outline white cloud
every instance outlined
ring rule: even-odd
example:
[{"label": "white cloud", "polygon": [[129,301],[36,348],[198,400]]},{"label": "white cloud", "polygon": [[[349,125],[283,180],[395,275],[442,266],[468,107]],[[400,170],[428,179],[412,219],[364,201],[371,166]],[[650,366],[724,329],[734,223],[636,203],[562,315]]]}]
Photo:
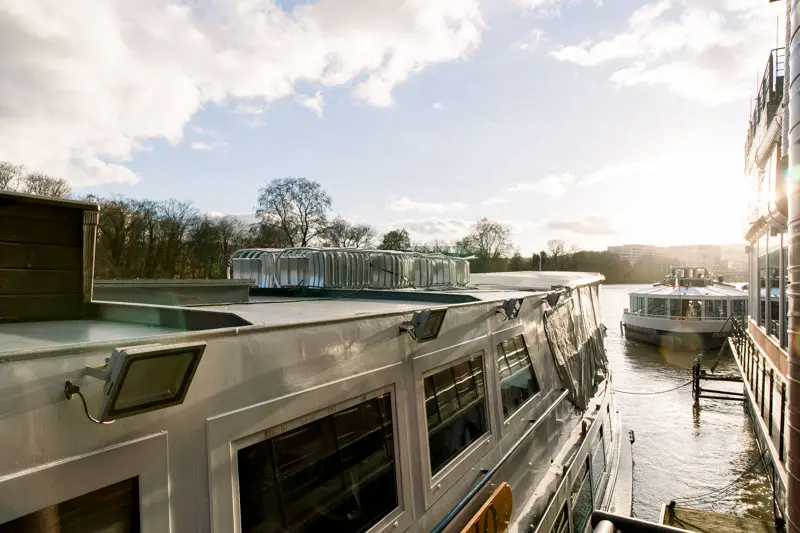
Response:
[{"label": "white cloud", "polygon": [[431,105],[432,109],[436,110],[434,111],[439,111],[443,109],[444,107],[443,103],[437,102]]},{"label": "white cloud", "polygon": [[540,43],[547,40],[546,33],[541,28],[532,28],[524,40],[512,43],[511,50],[516,51],[532,51],[538,48]]},{"label": "white cloud", "polygon": [[448,203],[433,203],[419,202],[411,200],[407,197],[403,197],[394,200],[385,207],[386,211],[405,212],[416,211],[416,212],[439,213],[455,211],[466,209],[468,205],[460,202]]},{"label": "white cloud", "polygon": [[227,218],[239,221],[246,224],[251,224],[255,223],[257,219],[255,213],[228,213],[217,211],[210,211],[205,214],[211,218]]},{"label": "white cloud", "polygon": [[207,142],[199,141],[195,141],[190,143],[190,147],[192,150],[203,151],[209,151],[221,148],[227,147],[228,143],[225,141],[219,141]]},{"label": "white cloud", "polygon": [[[561,15],[561,10],[562,6],[576,4],[582,0],[514,0],[515,4],[526,12],[531,13],[539,17],[557,17]],[[596,7],[601,7],[603,4],[603,0],[591,0]]]},{"label": "white cloud", "polygon": [[620,86],[641,85],[661,85],[682,96],[711,104],[722,103],[748,96],[752,90],[753,73],[765,67],[768,52],[774,45],[774,37],[775,17],[782,17],[784,10],[744,0],[681,2],[661,0],[637,8],[629,17],[626,30],[608,38],[585,41],[581,43],[558,48],[552,52],[557,59],[588,67],[609,63],[624,64],[611,74],[610,81]]},{"label": "white cloud", "polygon": [[321,119],[323,115],[324,101],[321,91],[317,91],[314,97],[301,96],[301,105],[309,109]]},{"label": "white cloud", "polygon": [[552,220],[547,222],[544,227],[548,230],[559,231],[565,231],[584,236],[599,236],[616,234],[617,230],[607,218],[598,216],[588,215],[580,219]]},{"label": "white cloud", "polygon": [[496,205],[508,203],[510,200],[507,199],[502,197],[490,197],[481,202],[484,205]]},{"label": "white cloud", "polygon": [[405,228],[414,236],[422,238],[430,238],[435,237],[448,239],[461,238],[468,232],[473,222],[461,219],[447,219],[435,218],[399,220],[390,224],[394,228]]},{"label": "white cloud", "polygon": [[508,189],[509,192],[524,192],[533,191],[540,192],[554,198],[560,197],[566,193],[569,185],[575,182],[575,176],[568,173],[562,174],[554,174],[533,182],[521,182]]},{"label": "white cloud", "polygon": [[261,116],[265,111],[265,106],[253,104],[240,103],[235,106],[233,111],[235,114],[248,115]]},{"label": "white cloud", "polygon": [[137,182],[136,176],[123,166],[148,139],[160,139],[175,145],[182,140],[187,122],[206,104],[235,105],[234,112],[258,117],[268,102],[295,95],[294,82],[315,83],[325,86],[352,85],[354,96],[374,105],[391,105],[393,89],[414,73],[434,64],[463,58],[479,45],[484,26],[477,0],[430,1],[426,0],[324,0],[295,6],[290,13],[282,10],[274,0],[187,2],[176,0],[83,0],[77,3],[52,0],[6,0],[0,13],[0,95],[0,158],[65,178],[77,186],[107,182]]}]

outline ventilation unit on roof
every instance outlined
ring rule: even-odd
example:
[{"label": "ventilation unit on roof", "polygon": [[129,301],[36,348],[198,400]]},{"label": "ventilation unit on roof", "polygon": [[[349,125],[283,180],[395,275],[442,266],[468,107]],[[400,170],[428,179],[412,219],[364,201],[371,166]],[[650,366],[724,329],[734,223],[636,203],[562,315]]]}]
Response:
[{"label": "ventilation unit on roof", "polygon": [[337,248],[289,248],[285,249],[246,249],[235,252],[231,257],[228,273],[230,279],[251,279],[257,288],[294,288],[305,287],[319,289],[378,289],[437,288],[465,286],[469,281],[469,262],[465,259],[449,257],[440,254]]}]

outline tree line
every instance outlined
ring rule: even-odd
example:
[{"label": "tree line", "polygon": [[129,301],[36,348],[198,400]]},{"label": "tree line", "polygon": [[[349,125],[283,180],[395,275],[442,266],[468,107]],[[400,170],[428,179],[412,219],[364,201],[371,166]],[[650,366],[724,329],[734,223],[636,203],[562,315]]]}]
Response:
[{"label": "tree line", "polygon": [[[472,272],[540,270],[569,270],[602,272],[610,283],[656,280],[664,274],[660,264],[644,270],[607,252],[586,252],[568,248],[564,241],[550,240],[545,251],[526,257],[514,250],[510,228],[498,222],[484,218],[478,219],[461,239],[453,241],[412,242],[406,228],[393,229],[381,235],[370,224],[353,222],[340,216],[331,216],[332,199],[319,183],[300,177],[274,179],[258,191],[255,223],[249,224],[232,216],[216,217],[200,212],[191,202],[175,200],[158,201],[117,196],[101,197],[91,195],[80,198],[98,203],[101,207],[97,235],[95,276],[102,279],[151,278],[221,278],[226,276],[228,260],[234,251],[247,247],[270,248],[317,246],[432,252],[470,258]],[[70,197],[71,190],[67,181],[36,173],[28,173],[23,167],[0,161],[0,190],[11,190],[55,197]]]}]

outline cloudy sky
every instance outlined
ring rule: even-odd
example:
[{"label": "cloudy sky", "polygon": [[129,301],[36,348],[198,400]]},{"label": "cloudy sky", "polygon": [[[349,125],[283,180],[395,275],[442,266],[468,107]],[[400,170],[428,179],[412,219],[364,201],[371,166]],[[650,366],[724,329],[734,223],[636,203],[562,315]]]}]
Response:
[{"label": "cloudy sky", "polygon": [[783,26],[782,3],[751,0],[319,0],[312,2],[288,0],[0,0],[0,158],[70,180],[77,192],[191,200],[203,211],[237,214],[253,212],[258,189],[272,178],[293,175],[319,181],[332,196],[335,213],[387,229],[406,226],[417,240],[459,237],[476,218],[484,216],[508,223],[522,252],[540,250],[547,239],[560,238],[587,249],[622,243],[738,242],[743,228],[742,146],[756,80],[776,42],[776,25]]}]

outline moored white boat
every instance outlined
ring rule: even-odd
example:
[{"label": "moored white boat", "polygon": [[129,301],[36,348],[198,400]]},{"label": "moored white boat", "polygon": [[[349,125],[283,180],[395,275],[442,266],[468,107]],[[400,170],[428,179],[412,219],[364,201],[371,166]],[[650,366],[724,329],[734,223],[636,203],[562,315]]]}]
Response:
[{"label": "moored white boat", "polygon": [[[373,533],[458,531],[474,526],[480,531],[584,533],[593,508],[629,514],[631,474],[629,444],[614,404],[603,344],[598,290],[602,275],[566,273],[557,278],[534,272],[471,278],[464,260],[396,252],[312,249],[250,251],[232,258],[232,277],[245,266],[254,286],[238,301],[232,283],[221,284],[227,302],[219,294],[203,303],[214,284],[143,282],[139,293],[135,281],[123,284],[125,302],[92,300],[93,247],[97,208],[90,204],[0,193],[0,248],[7,251],[0,278],[0,434],[0,533],[141,531],[150,533],[311,532]],[[191,302],[192,306],[153,304],[151,299]]]},{"label": "moored white boat", "polygon": [[730,334],[731,324],[729,319],[731,315],[744,316],[747,311],[747,294],[733,285],[715,281],[704,268],[684,267],[672,269],[672,274],[663,282],[652,287],[630,292],[630,307],[624,310],[621,327],[628,338],[674,350],[698,350],[719,348]]}]

